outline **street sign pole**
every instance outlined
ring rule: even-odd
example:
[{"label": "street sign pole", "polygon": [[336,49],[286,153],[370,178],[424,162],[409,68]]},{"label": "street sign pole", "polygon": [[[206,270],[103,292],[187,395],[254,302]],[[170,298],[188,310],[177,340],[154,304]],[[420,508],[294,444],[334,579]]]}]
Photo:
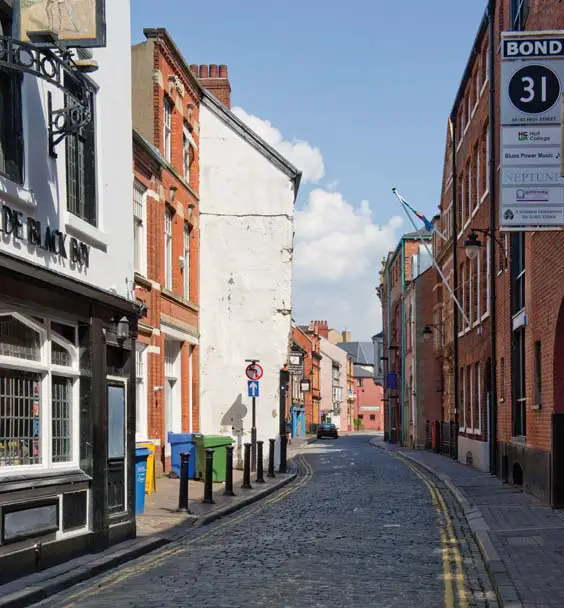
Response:
[{"label": "street sign pole", "polygon": [[251,434],[251,470],[255,473],[257,462],[257,440],[256,417],[256,398],[259,394],[259,381],[262,377],[264,372],[262,366],[260,366],[258,360],[254,359],[245,361],[250,364],[246,368],[245,372],[248,379],[248,396],[251,397],[252,409]]},{"label": "street sign pole", "polygon": [[251,468],[252,472],[256,471],[257,458],[257,454],[256,450],[257,446],[256,419],[256,397],[252,396],[252,416],[251,439]]}]

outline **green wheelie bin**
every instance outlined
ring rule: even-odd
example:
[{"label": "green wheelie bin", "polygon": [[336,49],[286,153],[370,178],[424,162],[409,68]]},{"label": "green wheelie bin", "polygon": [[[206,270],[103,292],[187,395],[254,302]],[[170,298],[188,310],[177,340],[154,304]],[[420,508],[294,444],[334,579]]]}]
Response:
[{"label": "green wheelie bin", "polygon": [[213,435],[202,435],[195,437],[196,449],[196,475],[198,479],[205,480],[206,456],[206,449],[210,448],[214,450],[213,461],[213,476],[212,480],[214,483],[225,482],[226,478],[226,446],[231,446],[233,442],[231,436]]}]

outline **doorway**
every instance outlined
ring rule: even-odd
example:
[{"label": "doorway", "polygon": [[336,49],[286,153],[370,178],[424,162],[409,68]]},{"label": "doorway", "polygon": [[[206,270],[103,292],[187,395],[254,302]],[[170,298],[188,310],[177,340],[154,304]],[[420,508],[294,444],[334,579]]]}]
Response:
[{"label": "doorway", "polygon": [[181,409],[180,370],[180,352],[181,342],[167,338],[165,341],[165,384],[164,388],[165,396],[164,419],[164,430],[165,434],[164,439],[164,453],[165,457],[171,456],[171,446],[168,440],[169,433],[177,433],[181,432],[181,420],[182,414]]}]

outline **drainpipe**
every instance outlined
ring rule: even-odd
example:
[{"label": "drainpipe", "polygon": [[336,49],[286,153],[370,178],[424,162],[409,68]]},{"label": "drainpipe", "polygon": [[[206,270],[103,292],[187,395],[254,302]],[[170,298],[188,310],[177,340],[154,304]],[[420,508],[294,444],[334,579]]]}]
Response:
[{"label": "drainpipe", "polygon": [[404,407],[405,403],[404,399],[405,387],[404,377],[405,369],[405,293],[405,241],[402,237],[402,245],[401,252],[402,258],[401,262],[402,266],[402,305],[401,309],[402,325],[401,375],[402,379],[401,386],[401,413],[402,435],[402,443],[405,447],[405,416]]},{"label": "drainpipe", "polygon": [[[386,270],[387,276],[386,280],[387,292],[387,313],[386,336],[387,349],[386,360],[386,373],[390,371],[390,348],[389,350],[390,342],[390,304],[391,306],[390,297],[390,270],[389,265]],[[392,417],[391,396],[391,392],[388,386],[387,379],[387,375],[385,381],[387,398],[389,427],[388,430],[388,442],[391,443],[392,433]]]},{"label": "drainpipe", "polygon": [[489,162],[490,218],[490,274],[490,303],[491,353],[491,384],[490,419],[491,429],[487,429],[490,434],[490,474],[497,475],[497,447],[497,346],[496,323],[496,274],[495,270],[496,254],[496,192],[495,181],[496,177],[495,130],[495,85],[494,81],[495,75],[495,10],[496,4],[495,0],[490,0],[488,4],[489,56],[489,80],[490,84],[489,101],[489,140],[490,158]]},{"label": "drainpipe", "polygon": [[[452,221],[453,239],[453,285],[454,293],[458,296],[458,233],[457,210],[458,206],[457,201],[457,176],[456,153],[456,117],[451,116],[452,130],[452,182],[453,204],[452,209],[453,217]],[[453,376],[454,396],[454,401],[455,445],[451,447],[451,457],[458,458],[459,408],[459,380],[458,357],[458,337],[459,311],[455,303],[453,306],[453,323],[454,327],[453,340],[453,348],[454,372]]]}]

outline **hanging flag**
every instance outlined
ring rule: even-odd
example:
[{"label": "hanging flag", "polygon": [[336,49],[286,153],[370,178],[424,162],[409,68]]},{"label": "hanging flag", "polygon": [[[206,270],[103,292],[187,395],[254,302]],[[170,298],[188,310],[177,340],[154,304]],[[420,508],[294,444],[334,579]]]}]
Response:
[{"label": "hanging flag", "polygon": [[427,231],[431,233],[436,232],[443,240],[447,240],[445,236],[430,222],[422,212],[418,211],[411,206],[394,188],[393,191],[394,193],[403,206],[414,214],[418,219],[422,221]]}]

